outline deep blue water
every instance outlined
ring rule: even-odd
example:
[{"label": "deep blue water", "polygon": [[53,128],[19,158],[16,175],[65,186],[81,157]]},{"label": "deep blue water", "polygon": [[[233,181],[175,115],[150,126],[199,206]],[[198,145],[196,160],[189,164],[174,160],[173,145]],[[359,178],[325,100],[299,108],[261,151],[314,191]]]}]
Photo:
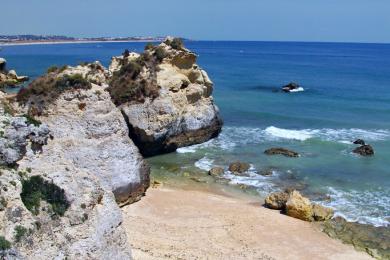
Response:
[{"label": "deep blue water", "polygon": [[[187,42],[185,46],[199,54],[198,62],[209,74],[215,84],[214,97],[225,121],[225,127],[220,137],[208,143],[180,150],[176,153],[159,157],[150,161],[180,161],[189,166],[206,170],[213,165],[225,166],[233,160],[244,160],[253,164],[253,173],[250,178],[243,177],[239,178],[226,174],[235,183],[255,184],[261,194],[280,188],[286,183],[304,185],[308,194],[324,193],[331,195],[331,201],[322,203],[335,207],[336,211],[352,220],[383,225],[389,225],[390,210],[390,44],[368,44],[269,42]],[[107,67],[112,56],[119,55],[126,48],[132,51],[142,51],[145,43],[94,43],[88,44],[6,46],[0,53],[17,72],[34,78],[41,74],[51,65],[77,64],[84,61],[100,61]],[[376,153],[374,157],[364,158],[352,154],[351,150],[356,146],[350,142],[361,137],[374,146]],[[282,146],[294,149],[303,155],[297,159],[265,156],[262,151],[273,146]],[[291,81],[301,84],[306,91],[288,94],[274,91]],[[264,177],[255,173],[269,167],[276,169],[273,177]]]}]

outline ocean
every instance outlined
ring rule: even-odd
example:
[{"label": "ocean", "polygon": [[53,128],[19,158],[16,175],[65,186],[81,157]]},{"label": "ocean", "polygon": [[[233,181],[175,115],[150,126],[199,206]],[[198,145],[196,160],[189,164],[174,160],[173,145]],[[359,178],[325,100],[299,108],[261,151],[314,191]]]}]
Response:
[{"label": "ocean", "polygon": [[[206,70],[215,84],[213,96],[224,120],[224,127],[220,136],[206,143],[180,149],[174,153],[148,158],[154,174],[165,175],[195,171],[204,175],[213,166],[227,167],[233,161],[243,161],[251,164],[250,177],[237,177],[226,172],[225,176],[231,184],[243,184],[253,186],[261,197],[272,191],[294,186],[315,201],[334,208],[337,214],[349,220],[380,226],[390,226],[390,44],[314,43],[284,42],[220,42],[190,41],[185,46],[197,53],[199,65]],[[34,78],[42,74],[52,65],[76,65],[81,62],[99,60],[107,67],[111,57],[122,53],[124,49],[140,52],[146,43],[104,43],[3,46],[0,56],[7,59],[9,68],[15,69],[20,75],[27,75]],[[374,147],[375,155],[371,157],[361,157],[350,152],[357,146],[351,142],[360,137]],[[264,155],[264,150],[272,147],[283,147],[292,149],[302,154],[298,159]],[[293,93],[279,92],[280,87],[293,81],[301,85],[305,91]],[[265,171],[273,171],[272,177],[260,175]]]}]

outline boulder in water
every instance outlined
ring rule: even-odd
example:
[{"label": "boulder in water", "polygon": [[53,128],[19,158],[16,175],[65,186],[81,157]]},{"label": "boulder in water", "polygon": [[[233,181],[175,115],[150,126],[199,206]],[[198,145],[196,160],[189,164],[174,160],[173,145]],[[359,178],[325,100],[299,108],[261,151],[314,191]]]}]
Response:
[{"label": "boulder in water", "polygon": [[269,148],[271,149],[267,149],[264,153],[268,155],[283,155],[289,157],[299,157],[299,153],[298,153],[294,151],[283,148]]},{"label": "boulder in water", "polygon": [[292,82],[282,87],[282,91],[287,92],[291,92],[298,91],[300,89],[304,89],[301,86],[296,83]]},{"label": "boulder in water", "polygon": [[239,161],[237,162],[231,163],[229,166],[229,171],[236,175],[242,176],[246,175],[245,172],[246,172],[250,169],[250,165],[248,163],[240,162]]},{"label": "boulder in water", "polygon": [[359,147],[354,149],[353,152],[354,153],[358,154],[362,156],[370,156],[374,155],[374,150],[372,146],[370,145],[363,145]]},{"label": "boulder in water", "polygon": [[362,139],[358,139],[354,141],[353,144],[364,145],[365,145],[365,141]]}]

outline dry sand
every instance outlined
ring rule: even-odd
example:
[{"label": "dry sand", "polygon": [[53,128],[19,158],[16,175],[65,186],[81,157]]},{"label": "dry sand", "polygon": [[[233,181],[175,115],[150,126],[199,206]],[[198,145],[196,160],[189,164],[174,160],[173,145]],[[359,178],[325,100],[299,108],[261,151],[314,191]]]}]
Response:
[{"label": "dry sand", "polygon": [[164,187],[164,188],[150,188],[141,201],[123,208],[124,218],[124,226],[127,232],[135,260],[160,259],[301,259],[346,259],[350,260],[371,259],[367,254],[355,251],[352,247],[330,238],[319,230],[316,225],[279,214],[278,212],[261,207],[260,202],[252,199],[231,197],[207,192]]}]

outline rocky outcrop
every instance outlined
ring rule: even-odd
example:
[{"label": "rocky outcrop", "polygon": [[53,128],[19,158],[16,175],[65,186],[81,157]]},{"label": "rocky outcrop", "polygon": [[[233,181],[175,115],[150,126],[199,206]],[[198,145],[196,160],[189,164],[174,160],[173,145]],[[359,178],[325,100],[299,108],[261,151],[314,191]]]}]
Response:
[{"label": "rocky outcrop", "polygon": [[[131,254],[126,235],[121,225],[122,216],[112,191],[114,185],[122,184],[129,180],[128,175],[132,175],[132,184],[137,185],[137,168],[130,169],[120,182],[120,176],[116,167],[129,166],[129,160],[124,158],[127,151],[138,151],[128,138],[126,130],[121,130],[118,126],[126,127],[119,111],[116,119],[113,114],[103,112],[110,106],[104,106],[104,100],[110,100],[107,92],[99,100],[86,90],[72,93],[65,93],[39,118],[42,123],[37,126],[38,119],[8,114],[9,108],[4,109],[6,102],[2,94],[0,114],[5,125],[1,139],[11,145],[17,156],[7,156],[8,160],[6,164],[16,165],[17,170],[3,166],[0,175],[0,236],[4,241],[8,241],[9,249],[1,253],[5,259],[120,259],[131,259]],[[87,117],[87,107],[82,111],[78,105],[80,96],[90,106],[89,115],[95,112],[95,121]],[[112,143],[120,152],[114,153],[107,143],[111,141],[110,137],[119,140]],[[42,179],[44,185],[28,184],[34,177]],[[28,106],[32,107],[33,100],[37,101],[39,97],[32,98]],[[141,157],[136,152],[133,161]],[[107,119],[105,115],[113,117],[112,121]],[[35,142],[41,144],[37,150]],[[95,102],[97,106],[93,107],[91,102]],[[105,169],[107,176],[102,177]],[[95,168],[89,165],[93,161]],[[96,84],[90,91],[95,91]],[[118,161],[126,161],[121,165]],[[96,170],[101,165],[103,169]],[[129,195],[128,190],[123,194]],[[111,103],[115,111],[115,106]]]},{"label": "rocky outcrop", "polygon": [[2,87],[9,86],[11,87],[19,85],[19,84],[29,80],[30,79],[26,76],[18,76],[15,70],[13,70],[7,71],[6,66],[6,61],[4,58],[0,58],[0,88]]},{"label": "rocky outcrop", "polygon": [[[121,76],[125,79],[129,77],[128,89],[132,87],[135,93],[139,93],[136,97],[132,94],[130,98],[121,101],[118,105],[126,118],[130,131],[130,135],[143,154],[147,156],[173,151],[180,147],[204,142],[218,135],[221,131],[222,123],[218,109],[214,104],[212,96],[213,85],[206,72],[196,64],[196,55],[183,47],[172,46],[172,39],[168,39],[164,43],[147,49],[141,56],[142,62],[136,54],[131,54],[127,57],[114,57],[110,68],[111,72],[121,71],[120,67],[126,64],[127,74]],[[113,97],[116,87],[111,83],[110,89]],[[138,63],[127,63],[122,60],[133,60],[137,59]]]},{"label": "rocky outcrop", "polygon": [[264,206],[265,206],[271,209],[280,210],[284,212],[289,216],[300,219],[306,221],[324,221],[332,218],[334,214],[333,210],[315,203],[311,203],[309,199],[303,196],[296,190],[291,191],[279,192],[272,193],[266,197]]},{"label": "rocky outcrop", "polygon": [[298,153],[294,151],[283,148],[271,148],[264,151],[264,153],[268,155],[283,155],[287,157],[299,157],[299,153]]},{"label": "rocky outcrop", "polygon": [[77,168],[82,169],[99,178],[104,188],[112,190],[118,203],[121,205],[138,200],[149,186],[149,168],[136,147],[129,137],[126,123],[121,113],[112,102],[109,94],[105,89],[105,71],[101,69],[95,69],[88,65],[86,66],[70,67],[56,76],[60,78],[69,75],[81,75],[89,81],[98,82],[104,86],[100,86],[92,83],[90,88],[82,88],[57,94],[55,100],[48,95],[31,96],[26,105],[29,113],[36,115],[39,120],[48,125],[54,140],[45,147],[45,151],[52,149],[48,154],[55,153],[63,154],[63,160],[69,160]]},{"label": "rocky outcrop", "polygon": [[370,156],[374,155],[374,150],[372,146],[370,145],[361,145],[361,146],[354,149],[353,152],[354,153],[358,154],[362,156]]}]

